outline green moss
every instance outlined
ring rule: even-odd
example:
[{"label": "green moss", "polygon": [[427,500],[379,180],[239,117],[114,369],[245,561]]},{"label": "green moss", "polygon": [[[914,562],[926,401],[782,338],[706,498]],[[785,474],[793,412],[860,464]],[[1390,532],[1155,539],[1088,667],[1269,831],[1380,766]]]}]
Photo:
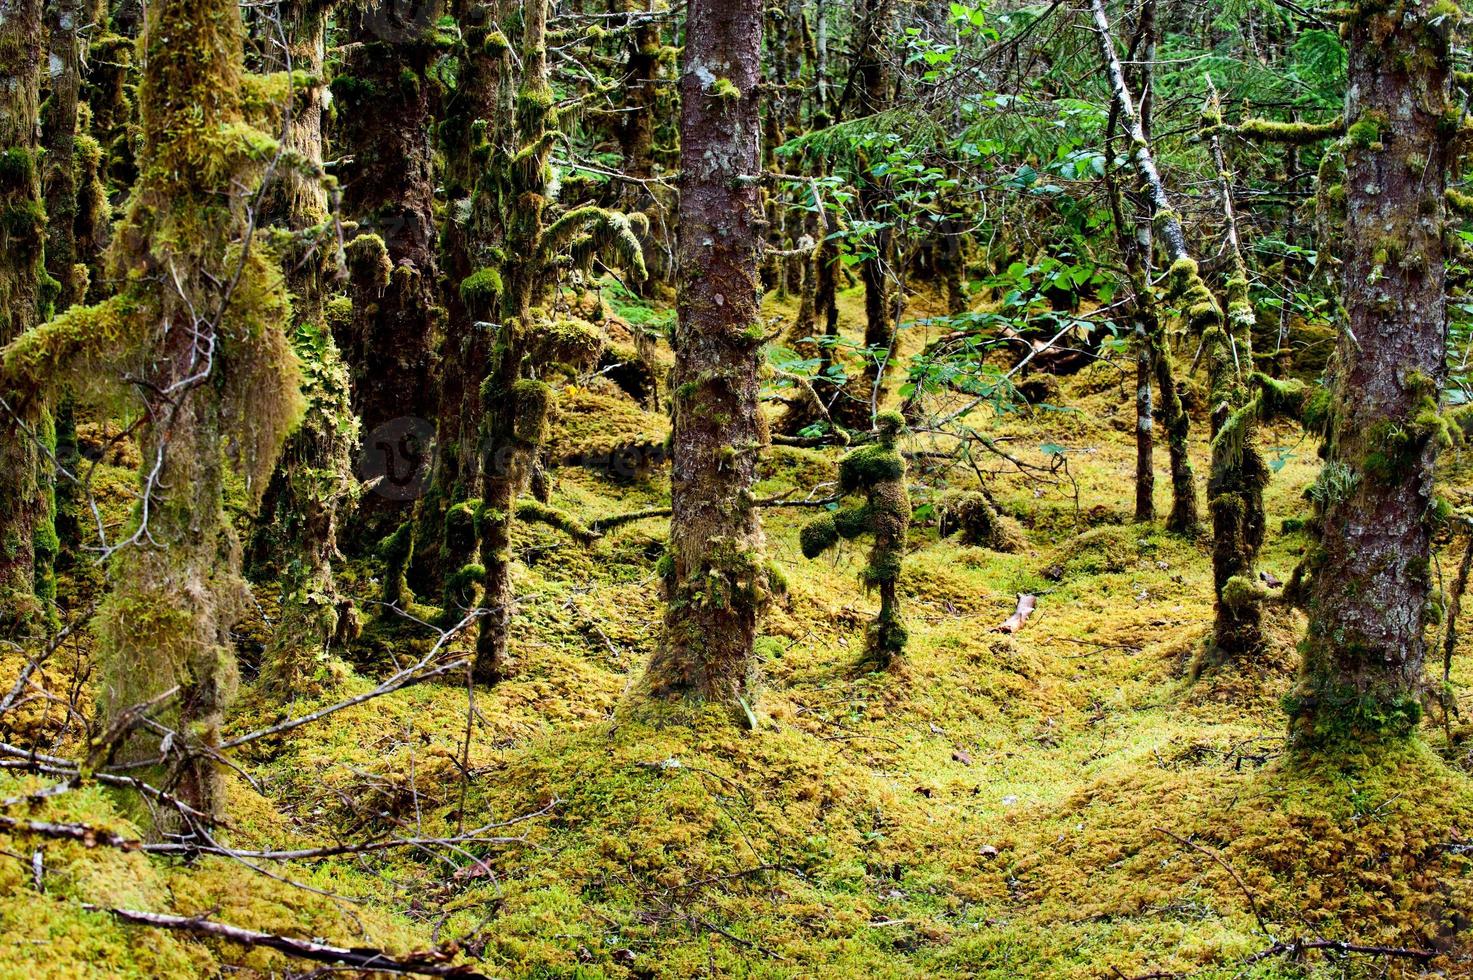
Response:
[{"label": "green moss", "polygon": [[517,502],[516,516],[520,521],[543,524],[555,528],[583,543],[588,543],[601,536],[567,512],[535,500],[524,499]]},{"label": "green moss", "polygon": [[493,311],[503,294],[502,280],[498,270],[491,267],[484,267],[474,272],[460,283],[459,290],[462,299],[471,310],[478,311]]},{"label": "green moss", "polygon": [[1354,122],[1350,124],[1346,131],[1346,136],[1353,146],[1364,149],[1374,149],[1380,146],[1382,134],[1388,124],[1388,120],[1380,113],[1373,111],[1366,111]]},{"label": "green moss", "polygon": [[1413,735],[1422,716],[1423,710],[1420,698],[1403,690],[1362,689],[1348,684],[1315,677],[1303,678],[1295,690],[1284,698],[1284,709],[1292,719],[1296,745],[1302,750],[1341,751],[1369,743],[1380,743],[1390,739],[1405,739]]},{"label": "green moss", "polygon": [[1244,119],[1236,128],[1236,132],[1247,139],[1296,145],[1305,145],[1337,137],[1345,132],[1344,120],[1337,118],[1326,123],[1294,122],[1285,122],[1254,118]]},{"label": "green moss", "polygon": [[744,93],[729,79],[720,77],[708,85],[706,89],[707,94],[711,97],[726,101],[739,101]]},{"label": "green moss", "polygon": [[814,559],[837,543],[840,536],[835,524],[834,515],[826,514],[812,520],[802,528],[799,539],[801,551],[805,558]]}]

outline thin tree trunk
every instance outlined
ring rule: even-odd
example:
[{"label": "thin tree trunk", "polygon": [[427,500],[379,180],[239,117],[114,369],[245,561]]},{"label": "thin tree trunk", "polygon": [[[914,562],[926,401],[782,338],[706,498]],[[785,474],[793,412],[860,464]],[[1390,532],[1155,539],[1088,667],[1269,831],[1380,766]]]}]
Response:
[{"label": "thin tree trunk", "polygon": [[1227,165],[1218,134],[1223,120],[1216,93],[1209,83],[1209,101],[1203,116],[1209,129],[1208,140],[1217,174],[1231,267],[1227,290],[1226,320],[1204,339],[1210,391],[1212,444],[1212,470],[1208,484],[1209,506],[1213,519],[1213,572],[1217,598],[1213,640],[1203,651],[1201,665],[1220,666],[1258,651],[1263,645],[1261,588],[1254,579],[1254,563],[1265,536],[1263,489],[1270,475],[1255,442],[1255,410],[1243,410],[1250,397],[1249,381],[1253,372],[1252,329],[1257,318],[1248,296],[1248,271],[1242,255]]},{"label": "thin tree trunk", "polygon": [[1136,405],[1137,426],[1136,435],[1137,462],[1135,487],[1136,491],[1134,520],[1139,523],[1152,523],[1155,519],[1154,491],[1155,479],[1153,458],[1154,446],[1154,427],[1151,380],[1152,372],[1152,352],[1147,329],[1143,323],[1137,323],[1134,329],[1137,374]]},{"label": "thin tree trunk", "polygon": [[511,532],[518,497],[527,484],[545,437],[552,392],[545,383],[524,376],[524,362],[534,341],[533,305],[542,286],[544,270],[540,257],[546,201],[546,178],[555,114],[547,60],[547,0],[532,0],[524,5],[520,60],[524,71],[517,95],[512,159],[495,164],[504,183],[503,199],[517,202],[506,223],[506,262],[502,265],[501,334],[482,392],[486,402],[484,425],[486,455],[482,462],[481,561],[484,571],[484,616],[480,619],[473,673],[476,682],[493,685],[504,677],[514,600],[511,572]]},{"label": "thin tree trunk", "polygon": [[[1098,38],[1110,83],[1114,105],[1133,147],[1130,155],[1141,176],[1150,219],[1156,225],[1168,257],[1172,260],[1173,298],[1182,298],[1199,286],[1206,297],[1198,306],[1202,317],[1209,318],[1215,313],[1220,326],[1222,312],[1203,284],[1189,253],[1180,220],[1171,206],[1117,55],[1102,0],[1093,0],[1092,7]],[[1173,487],[1173,510],[1167,528],[1182,533],[1193,533],[1197,524],[1197,507],[1193,473],[1187,456],[1189,423],[1177,392],[1174,367],[1162,320],[1157,316],[1154,328],[1148,331],[1155,350],[1156,375],[1171,451]],[[1209,325],[1205,319],[1192,325],[1204,330]]]},{"label": "thin tree trunk", "polygon": [[758,0],[695,0],[690,5],[682,73],[679,321],[675,340],[672,520],[664,578],[668,602],[662,638],[647,670],[644,689],[653,697],[687,697],[731,703],[747,693],[755,670],[753,641],[770,587],[762,531],[751,493],[764,436],[757,393],[761,330],[758,307],[758,256],[760,244],[759,127],[762,3]]}]

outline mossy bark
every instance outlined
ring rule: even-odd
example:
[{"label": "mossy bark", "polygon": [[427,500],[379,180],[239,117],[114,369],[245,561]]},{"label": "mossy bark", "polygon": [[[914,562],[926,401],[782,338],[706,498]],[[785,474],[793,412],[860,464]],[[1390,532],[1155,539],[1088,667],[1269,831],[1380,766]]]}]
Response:
[{"label": "mossy bark", "polygon": [[[885,381],[891,372],[889,362],[903,298],[892,284],[897,258],[895,235],[886,212],[890,195],[874,168],[875,161],[862,154],[859,202],[861,213],[870,221],[879,223],[859,265],[864,289],[865,323],[864,344],[868,352],[861,377],[862,381],[847,411],[843,408],[844,399],[837,407],[852,427],[865,429],[874,412],[883,406]],[[893,28],[891,0],[866,0],[858,26],[862,38],[856,62],[861,114],[882,112],[889,105],[890,75],[885,46]]]},{"label": "mossy bark", "polygon": [[[110,275],[130,284],[124,292],[96,306],[76,306],[11,343],[4,352],[6,371],[33,389],[54,393],[65,385],[97,405],[125,409],[137,422],[141,466],[133,522],[116,546],[109,570],[111,589],[96,620],[104,715],[111,723],[143,702],[158,701],[150,725],[135,729],[117,749],[121,759],[156,762],[148,776],[200,811],[218,812],[221,802],[212,749],[237,674],[229,629],[245,606],[239,544],[225,508],[228,485],[235,505],[248,512],[257,502],[299,406],[297,368],[282,331],[290,309],[278,271],[251,246],[245,205],[273,141],[245,125],[241,109],[242,43],[240,12],[234,0],[155,0],[149,6],[145,40],[147,59],[140,92],[143,126],[140,177],[111,256]],[[179,832],[176,815],[155,815],[155,833]],[[167,752],[160,742],[161,729],[170,732]]]},{"label": "mossy bark", "polygon": [[[442,327],[436,280],[437,275],[430,66],[440,50],[417,5],[385,4],[351,8],[345,25],[351,42],[330,87],[337,104],[334,155],[338,157],[342,212],[380,240],[387,260],[388,275],[352,275],[353,318],[335,337],[350,372],[354,411],[362,421],[365,453],[373,453],[381,438],[398,439],[407,431],[427,428],[435,412],[434,363]],[[393,462],[408,465],[392,492],[366,492],[344,527],[345,542],[361,552],[411,514],[414,497],[427,485],[432,457],[429,445],[415,445]]]},{"label": "mossy bark", "polygon": [[[293,247],[282,259],[296,324],[292,344],[302,365],[303,393],[307,406],[302,424],[288,439],[264,500],[253,549],[265,559],[253,564],[253,575],[271,574],[280,585],[280,616],[262,657],[259,683],[270,694],[282,699],[332,690],[343,676],[333,652],[357,633],[358,611],[338,588],[333,562],[338,559],[338,515],[358,496],[352,456],[359,439],[359,424],[352,412],[348,374],[332,334],[324,302],[333,251],[324,246],[323,224],[328,218],[333,182],[322,175],[325,37],[331,4],[313,0],[295,0],[280,9],[286,44],[273,68],[292,72],[289,99],[276,109],[285,114],[285,143],[297,157],[297,165],[283,168],[262,199],[262,217],[293,233]],[[279,132],[281,121],[271,120]]]},{"label": "mossy bark", "polygon": [[135,47],[136,33],[142,26],[127,4],[119,4],[110,19],[105,0],[99,0],[90,7],[90,20],[100,27],[90,35],[86,69],[85,98],[91,111],[92,129],[98,143],[100,175],[105,182],[120,188],[131,186],[137,176],[134,158],[134,138],[138,121],[133,95],[136,82]]},{"label": "mossy bark", "polygon": [[557,119],[547,68],[547,0],[535,0],[524,7],[520,56],[524,71],[515,99],[512,153],[493,163],[497,199],[514,204],[505,224],[505,253],[499,298],[502,326],[491,354],[491,370],[480,389],[484,409],[483,436],[486,453],[481,462],[482,507],[477,522],[480,535],[486,614],[480,619],[473,673],[476,682],[494,684],[504,676],[514,597],[511,569],[511,530],[518,499],[530,478],[536,454],[545,439],[552,391],[543,383],[523,377],[535,338],[534,304],[544,273],[539,261],[547,202],[548,162]]},{"label": "mossy bark", "polygon": [[422,505],[415,561],[417,582],[442,585],[459,570],[456,559],[446,553],[446,518],[452,508],[478,494],[482,459],[479,446],[484,411],[480,391],[491,361],[492,323],[500,321],[506,214],[500,192],[503,180],[491,171],[509,141],[512,88],[508,83],[512,60],[510,48],[502,42],[500,4],[472,2],[459,5],[454,11],[463,35],[462,64],[455,89],[447,98],[438,132],[444,167],[445,193],[450,202],[440,241],[447,328],[438,381],[437,456],[430,491]]},{"label": "mossy bark", "polygon": [[499,254],[499,265],[487,267],[461,283],[462,298],[475,309],[500,309],[487,375],[479,390],[483,409],[480,532],[486,613],[480,618],[473,677],[489,684],[503,677],[514,597],[511,574],[511,527],[518,514],[517,500],[530,483],[539,500],[548,494],[548,482],[540,471],[554,391],[539,378],[558,366],[580,371],[592,368],[604,348],[598,329],[575,317],[560,315],[555,302],[547,303],[556,271],[570,267],[585,275],[595,255],[618,256],[630,276],[641,281],[647,275],[637,228],[646,229],[641,217],[590,205],[557,210],[551,194],[551,153],[558,136],[558,113],[548,67],[547,1],[539,0],[522,6],[522,33],[519,56],[522,74],[514,100],[510,138],[501,146],[487,147],[488,164],[478,181],[472,212],[502,221],[486,244],[488,259]]},{"label": "mossy bark", "polygon": [[680,208],[678,321],[675,338],[672,522],[665,569],[666,609],[662,636],[645,674],[644,690],[654,698],[688,697],[731,704],[748,695],[755,673],[754,642],[770,588],[761,527],[752,492],[759,453],[766,438],[757,394],[761,339],[758,269],[761,234],[759,82],[763,8],[759,0],[698,0],[690,5],[681,77],[682,158]]},{"label": "mossy bark", "polygon": [[49,92],[42,109],[42,142],[45,152],[43,189],[46,211],[46,267],[49,275],[58,283],[57,309],[63,309],[85,298],[87,284],[86,268],[77,269],[76,228],[78,212],[78,182],[76,145],[79,128],[79,95],[81,79],[81,29],[85,12],[82,0],[57,0],[46,5],[46,27],[49,70]]},{"label": "mossy bark", "polygon": [[[1261,590],[1255,580],[1254,564],[1266,531],[1263,492],[1269,474],[1255,441],[1256,412],[1250,405],[1249,380],[1253,373],[1252,332],[1257,317],[1249,297],[1248,272],[1241,249],[1226,160],[1218,133],[1223,123],[1215,89],[1209,87],[1209,100],[1203,118],[1218,180],[1231,267],[1226,288],[1226,316],[1213,300],[1211,315],[1193,305],[1187,314],[1200,320],[1209,379],[1212,444],[1212,468],[1208,484],[1209,507],[1213,518],[1213,567],[1216,598],[1214,632],[1198,666],[1220,667],[1258,652],[1263,644]],[[1188,282],[1182,288],[1201,297]]]},{"label": "mossy bark", "polygon": [[1445,279],[1444,198],[1456,112],[1450,98],[1452,5],[1394,8],[1365,3],[1352,10],[1346,27],[1349,52],[1345,192],[1344,276],[1347,322],[1338,342],[1325,467],[1343,475],[1322,498],[1321,541],[1313,568],[1301,676],[1289,700],[1293,731],[1302,745],[1343,739],[1396,737],[1413,731],[1420,715],[1429,603],[1432,597],[1430,538],[1434,508],[1433,469],[1445,431],[1437,409],[1445,372],[1447,307]]},{"label": "mossy bark", "polygon": [[[0,343],[9,343],[47,316],[56,294],[56,284],[44,268],[45,212],[42,199],[41,156],[37,138],[40,80],[44,40],[41,0],[5,0],[0,3]],[[52,616],[48,605],[55,538],[51,528],[50,477],[38,439],[48,426],[44,411],[16,390],[6,390],[4,398],[18,417],[6,412],[0,436],[0,637],[17,638],[42,630]]]},{"label": "mossy bark", "polygon": [[[862,577],[866,590],[878,590],[882,606],[867,632],[866,661],[881,670],[890,666],[903,652],[908,636],[900,611],[898,587],[912,511],[906,479],[906,465],[895,443],[906,426],[899,412],[887,411],[877,417],[876,442],[849,452],[839,463],[839,490],[846,495],[864,494],[866,503],[821,516],[804,527],[799,537],[804,556],[813,559],[841,541],[869,534],[873,544]],[[1007,533],[983,496],[979,493],[952,495],[943,505],[943,533],[960,530],[969,542],[1005,547]]]},{"label": "mossy bark", "polygon": [[319,322],[299,325],[294,344],[303,369],[303,394],[307,402],[303,424],[287,441],[267,498],[274,506],[265,513],[262,525],[277,561],[277,579],[281,588],[279,620],[263,655],[260,676],[263,689],[282,699],[333,690],[343,676],[334,653],[356,635],[359,621],[357,609],[338,587],[333,564],[338,557],[337,524],[339,511],[356,496],[357,484],[351,473],[351,455],[358,442],[358,425],[349,405],[347,372],[329,332]]}]

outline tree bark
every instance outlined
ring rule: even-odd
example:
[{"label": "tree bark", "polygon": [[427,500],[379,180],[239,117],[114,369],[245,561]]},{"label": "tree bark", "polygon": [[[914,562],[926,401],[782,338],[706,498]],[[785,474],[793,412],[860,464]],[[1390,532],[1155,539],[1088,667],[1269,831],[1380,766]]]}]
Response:
[{"label": "tree bark", "polygon": [[[38,131],[40,77],[44,38],[41,0],[0,0],[0,210],[5,213],[5,228],[0,233],[0,344],[8,343],[47,317],[57,287],[44,268],[45,211],[43,206]],[[48,476],[43,473],[43,455],[37,441],[50,426],[43,410],[36,407],[22,409],[19,394],[6,390],[6,403],[21,412],[19,418],[5,411],[0,429],[0,638],[19,638],[45,626],[54,592],[50,569],[55,550]]]},{"label": "tree bark", "polygon": [[1135,487],[1136,491],[1134,520],[1139,523],[1152,523],[1155,519],[1154,491],[1155,479],[1153,458],[1154,450],[1154,427],[1152,389],[1152,352],[1146,325],[1138,322],[1133,330],[1136,343],[1136,413],[1137,419],[1136,442],[1137,455]]},{"label": "tree bark", "polygon": [[758,370],[762,333],[758,309],[761,200],[759,183],[761,0],[695,0],[690,4],[681,80],[682,167],[681,172],[678,321],[675,339],[674,413],[671,534],[664,566],[667,606],[662,637],[644,678],[647,694],[659,698],[685,697],[729,703],[748,693],[755,669],[754,640],[770,587],[762,532],[752,492],[765,431],[758,401]]},{"label": "tree bark", "polygon": [[429,65],[437,53],[429,38],[434,5],[382,4],[353,9],[347,23],[351,43],[331,90],[337,102],[338,130],[334,155],[341,158],[342,212],[381,239],[388,264],[385,272],[376,247],[365,247],[363,267],[352,269],[353,318],[335,337],[351,374],[353,409],[362,421],[364,476],[381,469],[394,472],[392,478],[366,494],[345,527],[345,539],[359,550],[375,543],[409,515],[413,501],[427,489],[430,475],[435,345],[440,333],[436,285],[436,242]]},{"label": "tree bark", "polygon": [[1434,5],[1387,8],[1367,3],[1352,9],[1346,29],[1349,51],[1345,191],[1344,280],[1347,323],[1338,341],[1325,466],[1313,493],[1322,506],[1322,540],[1311,564],[1309,620],[1300,679],[1289,701],[1293,729],[1301,745],[1327,744],[1350,738],[1386,738],[1413,732],[1420,715],[1429,602],[1432,596],[1430,535],[1437,508],[1433,492],[1434,464],[1446,433],[1438,405],[1445,374],[1447,307],[1445,283],[1444,192],[1449,166],[1451,129],[1449,16]]}]

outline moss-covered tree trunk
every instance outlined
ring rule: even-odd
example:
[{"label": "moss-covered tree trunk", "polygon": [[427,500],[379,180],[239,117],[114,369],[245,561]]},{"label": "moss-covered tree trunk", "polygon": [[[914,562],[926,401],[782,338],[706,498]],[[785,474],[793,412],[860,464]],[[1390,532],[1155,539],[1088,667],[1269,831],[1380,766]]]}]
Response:
[{"label": "moss-covered tree trunk", "polygon": [[762,215],[759,185],[761,4],[758,0],[695,0],[690,6],[681,76],[681,172],[678,321],[675,339],[672,522],[665,569],[667,605],[662,635],[645,677],[649,695],[664,698],[686,696],[731,704],[747,692],[754,673],[754,641],[769,587],[762,532],[752,493],[758,459],[765,436],[758,398],[758,372],[762,330],[758,315],[758,264]]},{"label": "moss-covered tree trunk", "polygon": [[[95,405],[115,407],[128,398],[138,438],[139,476],[132,521],[113,542],[109,594],[96,620],[104,714],[111,724],[144,703],[153,703],[152,725],[134,729],[117,748],[120,758],[147,764],[144,772],[198,811],[217,813],[222,799],[212,752],[237,673],[230,630],[246,605],[239,544],[225,505],[249,512],[258,503],[286,433],[300,410],[296,364],[283,333],[289,307],[279,272],[255,245],[247,209],[272,140],[247,125],[242,112],[242,27],[236,0],[152,0],[145,30],[146,67],[139,92],[143,127],[139,178],[111,257],[110,275],[126,289],[96,306],[77,306],[17,339],[4,350],[5,371],[33,397],[68,388]],[[156,817],[156,833],[179,833],[178,813]]]},{"label": "moss-covered tree trunk", "polygon": [[[43,319],[56,293],[56,283],[47,275],[43,262],[45,227],[38,134],[40,74],[44,44],[42,0],[0,0],[0,343],[8,343]],[[17,392],[4,392],[12,410],[0,412],[0,637],[22,637],[46,625],[54,592],[50,569],[55,555],[49,473],[42,469],[46,458],[38,442],[47,438],[48,421],[42,409],[21,409]]]},{"label": "moss-covered tree trunk", "polygon": [[1451,3],[1390,7],[1368,3],[1352,8],[1346,30],[1349,50],[1345,191],[1344,278],[1347,321],[1337,344],[1334,389],[1325,466],[1320,481],[1322,540],[1314,561],[1301,677],[1290,700],[1293,729],[1303,743],[1406,734],[1416,726],[1424,682],[1425,632],[1432,593],[1430,534],[1434,517],[1433,468],[1445,430],[1437,409],[1445,368],[1447,316],[1443,200],[1457,113],[1450,101],[1450,30],[1459,13]]},{"label": "moss-covered tree trunk", "polygon": [[533,307],[543,273],[539,260],[547,198],[548,164],[557,118],[547,65],[547,0],[533,0],[524,6],[520,57],[524,73],[515,98],[513,154],[497,163],[498,199],[511,207],[506,219],[506,260],[494,290],[480,302],[499,300],[502,323],[491,358],[491,369],[480,390],[485,412],[483,433],[486,454],[482,461],[481,560],[486,611],[480,621],[473,675],[479,683],[496,683],[504,674],[514,597],[511,569],[511,533],[518,498],[530,477],[535,454],[544,441],[552,391],[544,382],[523,376],[535,329]]},{"label": "moss-covered tree trunk", "polygon": [[432,459],[432,420],[436,405],[433,383],[435,350],[441,331],[438,300],[430,80],[426,72],[438,49],[431,5],[384,2],[352,7],[347,19],[348,44],[340,73],[332,80],[337,126],[334,155],[343,161],[339,167],[344,215],[359,222],[362,233],[350,270],[354,312],[349,325],[336,339],[349,368],[354,409],[363,425],[365,475],[383,474],[386,479],[360,498],[358,509],[345,525],[345,539],[360,550],[373,544],[411,513],[414,501],[427,489]]},{"label": "moss-covered tree trunk", "polygon": [[1215,322],[1204,331],[1204,355],[1208,370],[1212,448],[1212,467],[1208,483],[1209,506],[1213,520],[1213,567],[1216,596],[1214,632],[1199,664],[1219,667],[1259,651],[1263,644],[1263,590],[1255,578],[1254,564],[1263,541],[1266,521],[1262,492],[1270,474],[1255,442],[1256,407],[1250,405],[1250,379],[1253,373],[1252,332],[1257,317],[1249,298],[1248,270],[1242,254],[1229,174],[1219,132],[1223,121],[1216,91],[1209,84],[1209,100],[1203,118],[1217,175],[1230,261],[1225,317],[1214,308]]},{"label": "moss-covered tree trunk", "polygon": [[499,195],[500,176],[489,172],[491,162],[510,137],[510,86],[505,84],[512,56],[501,27],[500,4],[469,2],[454,10],[464,39],[463,60],[455,90],[448,96],[438,132],[444,167],[444,188],[450,203],[441,236],[441,268],[447,284],[444,294],[447,327],[438,381],[437,455],[430,493],[422,504],[415,559],[419,581],[438,584],[458,570],[444,548],[448,511],[479,493],[481,455],[478,448],[484,411],[479,390],[490,365],[493,323],[500,321],[500,265],[497,252],[505,245],[505,215]]},{"label": "moss-covered tree trunk", "polygon": [[80,30],[85,7],[80,0],[54,0],[45,8],[49,72],[49,93],[43,107],[42,137],[45,153],[43,188],[47,218],[46,265],[49,275],[59,284],[58,309],[63,309],[82,300],[86,291],[86,270],[77,270],[76,229],[78,210],[78,181],[76,151],[81,65]]},{"label": "moss-covered tree trunk", "polygon": [[342,674],[333,653],[357,632],[358,612],[338,588],[333,562],[338,558],[338,515],[354,500],[358,486],[351,469],[360,429],[351,409],[348,374],[334,340],[324,301],[333,253],[323,227],[329,216],[331,184],[321,174],[324,151],[323,121],[327,88],[323,77],[327,20],[332,5],[321,0],[293,0],[280,8],[286,47],[267,46],[278,53],[277,70],[290,72],[289,99],[283,103],[286,143],[302,162],[279,173],[264,195],[262,217],[294,233],[293,248],[282,256],[287,284],[293,299],[294,348],[303,365],[303,392],[308,406],[301,425],[288,439],[265,499],[255,549],[265,557],[252,571],[273,574],[280,587],[280,616],[261,660],[262,687],[281,699],[332,689]]}]

